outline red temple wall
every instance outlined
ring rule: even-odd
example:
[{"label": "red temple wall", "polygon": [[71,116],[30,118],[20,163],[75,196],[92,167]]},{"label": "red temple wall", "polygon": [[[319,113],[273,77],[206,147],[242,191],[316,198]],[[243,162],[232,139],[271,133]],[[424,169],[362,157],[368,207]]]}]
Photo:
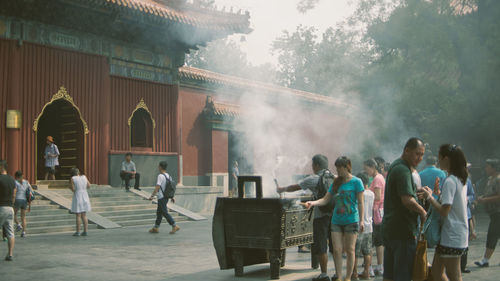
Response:
[{"label": "red temple wall", "polygon": [[135,79],[111,76],[111,150],[128,151],[133,150],[130,145],[130,132],[128,124],[128,120],[142,97],[150,112],[156,124],[156,128],[154,128],[154,143],[153,152],[178,152],[176,109],[177,103],[177,87],[173,85],[168,85]]},{"label": "red temple wall", "polygon": [[203,119],[200,114],[205,106],[207,94],[207,92],[185,87],[180,87],[181,105],[182,138],[183,172],[184,176],[193,176],[204,175],[210,172],[211,166],[211,137],[210,130],[206,126]]},{"label": "red temple wall", "polygon": [[[14,66],[18,68],[6,81],[9,89],[19,89],[1,95],[3,99],[19,99],[18,108],[6,108],[21,110],[23,120],[19,135],[20,144],[10,143],[3,143],[5,150],[14,148],[19,152],[6,159],[11,163],[16,163],[8,171],[22,169],[26,177],[31,181],[35,182],[36,158],[36,135],[32,128],[34,122],[44,107],[63,85],[80,110],[83,118],[88,123],[89,133],[86,137],[86,163],[84,170],[91,182],[100,182],[107,178],[107,169],[100,169],[100,155],[108,153],[99,148],[99,138],[101,127],[99,113],[105,110],[103,103],[95,102],[102,99],[104,85],[108,67],[105,58],[93,55],[85,54],[23,42],[22,46],[18,47],[16,41],[6,40],[0,40],[0,49],[4,57],[6,49],[10,49],[8,56],[2,58],[2,65],[9,65],[8,68],[11,72]],[[5,123],[3,120],[1,128],[4,134]],[[2,137],[3,142],[7,141]]]}]

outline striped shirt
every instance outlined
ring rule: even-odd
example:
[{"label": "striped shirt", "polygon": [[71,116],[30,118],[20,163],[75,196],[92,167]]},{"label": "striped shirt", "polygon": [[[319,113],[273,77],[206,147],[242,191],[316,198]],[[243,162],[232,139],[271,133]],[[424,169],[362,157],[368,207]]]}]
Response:
[{"label": "striped shirt", "polygon": [[45,160],[45,167],[54,167],[59,165],[58,157],[60,154],[57,145],[56,145],[52,143],[52,144],[46,146],[44,154]]}]

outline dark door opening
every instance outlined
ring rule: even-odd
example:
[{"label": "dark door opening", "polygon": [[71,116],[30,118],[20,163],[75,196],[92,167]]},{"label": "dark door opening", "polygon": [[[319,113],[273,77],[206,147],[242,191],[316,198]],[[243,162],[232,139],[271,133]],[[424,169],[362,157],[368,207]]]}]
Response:
[{"label": "dark door opening", "polygon": [[85,160],[84,126],[79,113],[75,107],[67,101],[61,99],[53,102],[45,108],[38,122],[37,137],[37,179],[40,180],[44,179],[45,173],[45,164],[44,153],[46,145],[46,140],[47,136],[52,136],[60,151],[59,162],[59,167],[56,167],[56,180],[64,180],[70,178],[70,172],[71,168],[76,167],[83,173]]}]

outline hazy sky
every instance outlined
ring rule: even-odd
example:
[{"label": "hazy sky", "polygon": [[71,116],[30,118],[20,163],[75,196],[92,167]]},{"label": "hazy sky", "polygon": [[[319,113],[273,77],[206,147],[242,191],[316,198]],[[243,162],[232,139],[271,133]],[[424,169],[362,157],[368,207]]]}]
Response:
[{"label": "hazy sky", "polygon": [[[320,0],[318,5],[314,9],[310,10],[305,14],[300,13],[297,9],[297,4],[300,0],[215,0],[219,10],[225,5],[227,12],[232,5],[235,11],[241,9],[250,11],[250,22],[253,32],[246,36],[246,42],[242,42],[242,49],[247,53],[249,61],[255,64],[259,64],[267,62],[275,63],[276,59],[271,56],[270,51],[270,45],[276,37],[280,36],[283,30],[294,31],[297,25],[302,24],[308,26],[314,26],[321,32],[330,26],[334,26],[337,22],[341,21],[351,14],[354,10],[356,1],[350,0]],[[240,41],[241,35],[230,37],[236,41]]]}]

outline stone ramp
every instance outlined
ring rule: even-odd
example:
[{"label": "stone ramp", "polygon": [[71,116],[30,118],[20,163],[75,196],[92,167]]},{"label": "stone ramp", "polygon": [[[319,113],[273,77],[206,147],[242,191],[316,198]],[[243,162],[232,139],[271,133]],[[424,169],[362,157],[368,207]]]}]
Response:
[{"label": "stone ramp", "polygon": [[[144,225],[153,226],[156,218],[156,204],[152,204],[152,202],[134,194],[133,192],[126,192],[125,189],[117,188],[113,188],[109,186],[98,186],[92,185],[88,191],[92,207],[92,212],[123,227]],[[178,213],[171,209],[170,209],[172,217],[177,221],[184,221],[189,220],[189,218]],[[61,196],[71,200],[72,196],[72,191],[68,189],[55,190]]]},{"label": "stone ramp", "polygon": [[[71,210],[71,200],[61,195],[61,191],[51,190],[46,189],[39,186],[37,193],[41,195],[45,198],[53,202],[63,208],[67,210]],[[117,228],[122,226],[100,215],[93,211],[87,213],[87,217],[89,221],[95,224],[104,229],[111,228]]]},{"label": "stone ramp", "polygon": [[[174,203],[169,202],[167,206],[170,209],[189,218],[190,219],[196,221],[205,220],[208,219],[204,217],[197,213],[192,212],[184,208],[179,206]],[[143,190],[139,191],[140,190],[131,189],[130,191],[139,196],[145,199],[149,200],[149,198],[151,194],[151,192],[147,192]],[[157,204],[157,200],[155,198],[152,202],[152,203]]]}]

